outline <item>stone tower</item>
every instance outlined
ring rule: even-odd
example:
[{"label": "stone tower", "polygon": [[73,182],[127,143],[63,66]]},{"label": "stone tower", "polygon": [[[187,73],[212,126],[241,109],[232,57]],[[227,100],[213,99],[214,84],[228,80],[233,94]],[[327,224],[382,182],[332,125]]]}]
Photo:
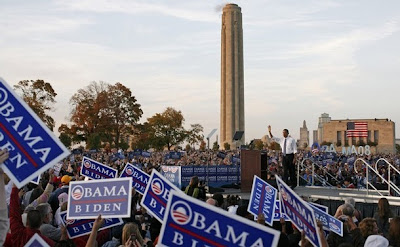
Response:
[{"label": "stone tower", "polygon": [[245,140],[245,135],[236,143],[233,142],[233,136],[236,131],[245,131],[244,106],[244,84],[243,49],[243,38],[242,19],[241,8],[235,4],[227,4],[223,9],[222,19],[221,40],[221,92],[220,141],[221,147],[226,142],[230,144],[233,149],[241,144],[244,144]]},{"label": "stone tower", "polygon": [[[303,123],[303,127],[300,128],[300,136],[299,147],[304,149],[308,147],[310,143],[309,142],[309,133],[308,129],[306,125],[306,121],[304,119]],[[306,142],[307,146],[305,148],[305,144]]]}]

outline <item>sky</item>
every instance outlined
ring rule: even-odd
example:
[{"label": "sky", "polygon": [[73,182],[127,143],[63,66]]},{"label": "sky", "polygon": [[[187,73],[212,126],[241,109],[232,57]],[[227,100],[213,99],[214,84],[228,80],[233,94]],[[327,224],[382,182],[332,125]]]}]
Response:
[{"label": "sky", "polygon": [[[57,93],[55,109],[51,114],[56,120],[56,128],[63,123],[68,123],[71,107],[68,102],[73,94],[93,81],[104,81],[112,84],[119,82],[130,88],[144,112],[141,122],[170,106],[182,111],[188,128],[190,124],[198,123],[203,126],[205,137],[214,128],[219,129],[220,103],[220,40],[222,6],[228,2],[223,1],[153,0],[0,0],[0,76],[13,86],[21,80],[42,79],[50,83]],[[301,125],[305,119],[312,139],[312,130],[317,128],[318,118],[325,111],[334,119],[388,118],[400,123],[399,99],[400,57],[400,0],[379,1],[363,0],[346,1],[297,0],[250,0],[252,1],[233,1],[242,8],[243,22],[246,141],[261,137],[267,133],[267,126],[271,124],[273,132],[280,135],[282,128],[288,128],[293,137],[298,138]],[[396,137],[400,131],[398,123],[396,127]]]}]

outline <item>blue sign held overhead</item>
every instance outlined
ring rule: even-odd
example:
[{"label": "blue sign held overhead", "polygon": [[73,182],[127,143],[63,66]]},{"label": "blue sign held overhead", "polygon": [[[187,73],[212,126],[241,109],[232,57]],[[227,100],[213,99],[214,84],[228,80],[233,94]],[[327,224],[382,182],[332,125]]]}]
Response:
[{"label": "blue sign held overhead", "polygon": [[153,170],[150,179],[141,202],[141,205],[152,215],[158,220],[162,222],[165,213],[165,209],[170,195],[171,191],[181,191],[177,188],[169,181],[154,169]]},{"label": "blue sign held overhead", "polygon": [[343,222],[330,215],[317,207],[311,204],[310,203],[311,208],[315,211],[314,212],[316,219],[317,220],[321,222],[325,230],[329,230],[343,237]]},{"label": "blue sign held overhead", "polygon": [[276,221],[280,221],[281,217],[282,218],[286,221],[290,221],[290,219],[285,215],[287,214],[282,213],[281,207],[280,200],[276,200],[275,203],[276,204],[275,208],[275,212],[273,220]]},{"label": "blue sign held overhead", "polygon": [[137,168],[131,164],[127,163],[125,167],[120,176],[121,177],[131,177],[132,179],[132,185],[135,190],[139,193],[143,195],[147,186],[148,182],[150,178],[150,175]]},{"label": "blue sign held overhead", "polygon": [[274,218],[276,204],[275,204],[277,192],[277,189],[267,183],[257,176],[254,176],[249,205],[247,210],[255,216],[257,216],[262,213],[265,218],[265,222],[271,226],[272,226]]},{"label": "blue sign held overhead", "polygon": [[228,246],[232,247],[239,246],[277,246],[280,234],[281,233],[271,228],[265,227],[233,214],[229,214],[225,211],[216,207],[210,207],[210,205],[181,193],[173,191],[170,196],[160,234],[160,238],[159,242],[164,246]]},{"label": "blue sign held overhead", "polygon": [[65,147],[44,124],[24,101],[20,99],[4,80],[0,77],[0,149],[8,149],[10,154],[8,159],[4,162],[3,169],[19,189],[31,181],[36,177],[55,165],[59,161],[68,156],[69,152]]},{"label": "blue sign held overhead", "polygon": [[69,219],[96,219],[100,213],[103,218],[107,218],[130,217],[131,213],[132,178],[117,178],[115,179],[110,179],[70,182],[69,187],[67,217]]},{"label": "blue sign held overhead", "polygon": [[[69,220],[67,218],[67,212],[65,211],[60,213],[61,220],[62,224],[66,227],[68,236],[69,236],[69,239],[73,239],[82,236],[90,234],[92,230],[95,219]],[[122,219],[118,218],[111,218],[109,219],[105,219],[103,226],[99,229],[100,231],[109,228],[119,225],[122,225],[123,223]]]},{"label": "blue sign held overhead", "polygon": [[38,233],[35,233],[31,238],[24,246],[25,247],[50,247],[43,239]]},{"label": "blue sign held overhead", "polygon": [[86,157],[83,157],[81,169],[81,175],[93,179],[102,179],[117,178],[118,171],[115,169],[96,161]]},{"label": "blue sign held overhead", "polygon": [[282,213],[283,211],[299,231],[304,231],[306,238],[316,247],[321,246],[321,241],[319,237],[314,211],[308,203],[303,201],[280,177],[276,176],[276,179],[281,197],[280,195]]}]

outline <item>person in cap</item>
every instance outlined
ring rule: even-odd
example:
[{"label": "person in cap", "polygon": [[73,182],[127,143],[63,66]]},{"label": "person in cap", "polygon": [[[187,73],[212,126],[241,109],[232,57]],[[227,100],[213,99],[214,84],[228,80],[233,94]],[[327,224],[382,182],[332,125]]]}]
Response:
[{"label": "person in cap", "polygon": [[69,186],[69,182],[71,181],[71,177],[67,175],[64,175],[61,179],[62,186],[54,191],[51,195],[48,201],[49,204],[51,205],[53,212],[56,212],[59,206],[59,202],[58,197],[60,194],[64,193],[68,194]]},{"label": "person in cap", "polygon": [[384,237],[380,235],[370,235],[366,240],[364,247],[388,247],[389,245],[389,241]]}]

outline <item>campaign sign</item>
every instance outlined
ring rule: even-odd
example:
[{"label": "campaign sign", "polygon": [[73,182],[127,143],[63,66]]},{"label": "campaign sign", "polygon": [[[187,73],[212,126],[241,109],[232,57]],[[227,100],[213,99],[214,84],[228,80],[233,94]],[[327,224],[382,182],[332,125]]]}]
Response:
[{"label": "campaign sign", "polygon": [[168,156],[169,159],[181,159],[182,155],[182,153],[180,152],[170,152]]},{"label": "campaign sign", "polygon": [[132,178],[117,178],[115,179],[80,181],[70,182],[68,196],[69,196],[68,200],[67,219],[96,219],[100,213],[103,218],[107,218],[130,217],[131,211],[131,202]]},{"label": "campaign sign", "polygon": [[343,237],[343,222],[342,222],[339,220],[320,209],[311,204],[310,205],[311,207],[314,211],[315,216],[317,220],[321,222],[325,230],[329,230]]},{"label": "campaign sign", "polygon": [[178,188],[181,188],[181,166],[161,166],[161,170],[160,171],[162,175]]},{"label": "campaign sign", "polygon": [[59,140],[37,116],[27,104],[15,94],[15,93],[4,80],[0,77],[0,149],[9,149],[9,157],[1,167],[7,174],[19,189],[53,166],[59,161],[68,156],[69,152],[63,144]]},{"label": "campaign sign", "polygon": [[262,213],[265,218],[265,222],[271,226],[272,226],[275,212],[277,189],[276,189],[260,178],[255,175],[253,179],[253,183],[248,207],[247,211],[256,216]]},{"label": "campaign sign", "polygon": [[54,168],[54,174],[55,176],[59,176],[59,174],[63,166],[63,164],[61,163],[56,163],[58,164],[54,165],[53,170]]},{"label": "campaign sign", "polygon": [[[67,211],[65,211],[60,213],[61,220],[62,224],[66,227],[69,238],[70,239],[76,238],[81,236],[90,234],[92,230],[93,226],[95,220],[91,219],[72,220],[68,220],[67,217]],[[118,218],[109,218],[111,219],[106,219],[105,218],[103,226],[98,230],[103,230],[109,228],[119,225],[123,224],[123,223],[122,219]]]},{"label": "campaign sign", "polygon": [[35,178],[31,181],[29,182],[37,185],[38,185],[40,181],[41,175],[39,175],[39,176]]},{"label": "campaign sign", "polygon": [[115,169],[103,164],[89,158],[85,157],[83,157],[81,171],[81,175],[93,179],[102,179],[117,178],[118,171]]},{"label": "campaign sign", "polygon": [[281,233],[271,228],[266,227],[239,216],[233,214],[229,214],[225,211],[219,208],[211,206],[199,200],[178,192],[172,191],[169,198],[165,215],[160,234],[160,238],[159,242],[164,246],[259,246],[277,246],[280,234]]},{"label": "campaign sign", "polygon": [[49,247],[49,245],[42,239],[38,233],[35,233],[31,238],[24,246],[25,247]]},{"label": "campaign sign", "polygon": [[141,156],[149,158],[150,156],[151,158],[151,153],[147,151],[142,151]]},{"label": "campaign sign", "polygon": [[137,168],[131,164],[127,163],[125,167],[120,176],[121,177],[131,177],[132,179],[132,184],[133,188],[135,188],[137,192],[143,195],[147,186],[150,177],[148,174]]},{"label": "campaign sign", "polygon": [[171,191],[181,191],[177,188],[169,181],[158,172],[154,168],[153,170],[150,179],[141,202],[141,205],[151,214],[158,220],[161,222],[163,221],[165,210]]},{"label": "campaign sign", "polygon": [[304,231],[306,237],[315,247],[321,246],[321,242],[318,233],[315,215],[314,216],[314,211],[309,204],[305,202],[284,182],[280,177],[276,176],[276,179],[281,197],[280,195],[281,205],[282,211],[286,214],[291,221],[297,228],[300,231]]},{"label": "campaign sign", "polygon": [[316,207],[321,210],[325,212],[326,213],[328,213],[328,207],[326,206],[311,202],[308,203],[312,205],[312,206]]},{"label": "campaign sign", "polygon": [[281,211],[281,207],[280,200],[276,200],[275,202],[276,206],[275,207],[275,211],[273,221],[280,221],[281,217],[282,218],[286,221],[290,221],[290,219]]}]

